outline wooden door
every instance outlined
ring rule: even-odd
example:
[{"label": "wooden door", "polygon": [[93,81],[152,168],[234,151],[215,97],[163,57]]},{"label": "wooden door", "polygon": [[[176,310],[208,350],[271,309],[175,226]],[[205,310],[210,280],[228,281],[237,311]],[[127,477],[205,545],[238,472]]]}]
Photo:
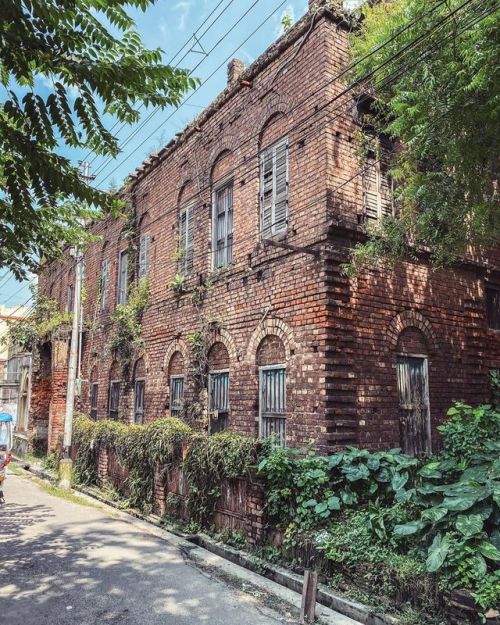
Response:
[{"label": "wooden door", "polygon": [[410,455],[420,456],[431,452],[430,420],[427,358],[415,356],[398,356],[397,371],[399,398],[399,408],[401,443],[402,451]]}]

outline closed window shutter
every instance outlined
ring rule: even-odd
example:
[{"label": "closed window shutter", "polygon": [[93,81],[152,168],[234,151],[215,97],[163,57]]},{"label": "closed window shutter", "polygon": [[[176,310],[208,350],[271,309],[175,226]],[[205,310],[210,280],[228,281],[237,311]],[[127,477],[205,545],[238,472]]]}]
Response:
[{"label": "closed window shutter", "polygon": [[275,191],[274,205],[273,228],[273,233],[283,232],[287,228],[288,198],[288,144],[284,142],[275,147],[275,171],[274,175]]},{"label": "closed window shutter", "polygon": [[107,299],[108,284],[109,264],[109,260],[103,260],[101,266],[101,281],[100,285],[101,305],[101,309],[104,309],[106,307]]},{"label": "closed window shutter", "polygon": [[363,176],[364,200],[366,215],[367,219],[371,221],[378,221],[378,202],[379,196],[377,180],[377,168],[376,159],[374,153],[370,153],[366,158],[365,167]]},{"label": "closed window shutter", "polygon": [[261,154],[261,161],[260,165],[261,175],[261,233],[263,239],[272,237],[273,207],[273,148],[269,148]]},{"label": "closed window shutter", "polygon": [[118,304],[122,304],[126,303],[127,298],[128,280],[128,253],[129,252],[125,251],[120,254],[119,259],[118,291]]},{"label": "closed window shutter", "polygon": [[183,210],[180,214],[179,225],[179,248],[180,256],[178,262],[178,273],[183,274],[185,273],[186,244],[186,239],[187,211]]},{"label": "closed window shutter", "polygon": [[151,235],[148,233],[141,236],[140,240],[139,255],[139,270],[138,274],[140,278],[144,276],[148,273],[149,267],[150,244],[151,240]]},{"label": "closed window shutter", "polygon": [[388,173],[389,166],[387,160],[387,154],[383,151],[379,166],[379,187],[380,195],[381,217],[393,216],[392,181]]},{"label": "closed window shutter", "polygon": [[213,226],[214,232],[214,263],[215,267],[222,267],[232,262],[232,207],[233,187],[232,182],[214,192],[214,222]]},{"label": "closed window shutter", "polygon": [[186,211],[187,226],[186,227],[186,247],[185,270],[186,274],[190,274],[193,270],[194,254],[194,225],[193,221],[194,213],[193,208],[191,205]]}]

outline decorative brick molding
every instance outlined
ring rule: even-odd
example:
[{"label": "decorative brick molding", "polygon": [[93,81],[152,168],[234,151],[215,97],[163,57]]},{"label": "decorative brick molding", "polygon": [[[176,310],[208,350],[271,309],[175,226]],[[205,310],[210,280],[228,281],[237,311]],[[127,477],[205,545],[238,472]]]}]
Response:
[{"label": "decorative brick molding", "polygon": [[179,351],[182,355],[186,364],[189,360],[189,351],[187,346],[185,342],[181,339],[175,339],[167,345],[163,361],[162,371],[167,373],[170,360],[174,353]]},{"label": "decorative brick molding", "polygon": [[405,329],[413,327],[421,331],[425,337],[430,351],[434,352],[438,351],[439,345],[436,333],[429,320],[417,311],[404,311],[394,317],[391,321],[387,330],[387,335],[391,349],[393,350],[397,348],[399,338],[401,334]]},{"label": "decorative brick molding", "polygon": [[277,318],[267,318],[259,324],[259,325],[254,331],[250,340],[246,357],[248,362],[255,363],[258,348],[261,342],[266,336],[275,335],[279,337],[285,346],[286,359],[289,360],[296,348],[296,346],[292,331],[285,322]]},{"label": "decorative brick molding", "polygon": [[210,347],[212,347],[215,343],[220,342],[225,346],[228,352],[229,356],[230,364],[234,364],[238,360],[240,359],[240,354],[235,342],[233,338],[229,332],[223,328],[218,328],[215,332],[214,338],[213,342]]}]

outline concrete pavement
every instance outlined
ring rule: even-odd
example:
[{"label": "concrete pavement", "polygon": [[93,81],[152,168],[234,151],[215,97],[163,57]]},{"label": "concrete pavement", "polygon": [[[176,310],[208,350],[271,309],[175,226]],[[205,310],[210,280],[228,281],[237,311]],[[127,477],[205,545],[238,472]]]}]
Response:
[{"label": "concrete pavement", "polygon": [[272,625],[296,623],[294,619],[264,606],[253,597],[232,587],[200,570],[185,558],[178,547],[154,536],[143,533],[133,525],[111,515],[103,509],[85,506],[52,496],[30,479],[11,474],[6,481],[6,504],[0,508],[0,622],[10,625],[107,625]]}]

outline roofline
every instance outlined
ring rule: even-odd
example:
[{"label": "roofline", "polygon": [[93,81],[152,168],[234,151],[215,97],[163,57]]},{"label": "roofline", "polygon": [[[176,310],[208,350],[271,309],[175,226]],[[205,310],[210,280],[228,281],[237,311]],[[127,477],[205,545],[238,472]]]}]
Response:
[{"label": "roofline", "polygon": [[237,82],[226,87],[188,126],[157,153],[152,153],[128,178],[131,190],[141,180],[167,158],[171,155],[195,133],[201,131],[200,126],[204,124],[241,90],[247,88],[248,84],[253,79],[301,37],[309,28],[313,20],[325,17],[336,23],[347,30],[351,30],[358,19],[351,13],[337,7],[333,8],[321,3],[326,0],[318,0],[318,4],[315,10],[310,9],[298,22],[265,50],[239,77]]}]

